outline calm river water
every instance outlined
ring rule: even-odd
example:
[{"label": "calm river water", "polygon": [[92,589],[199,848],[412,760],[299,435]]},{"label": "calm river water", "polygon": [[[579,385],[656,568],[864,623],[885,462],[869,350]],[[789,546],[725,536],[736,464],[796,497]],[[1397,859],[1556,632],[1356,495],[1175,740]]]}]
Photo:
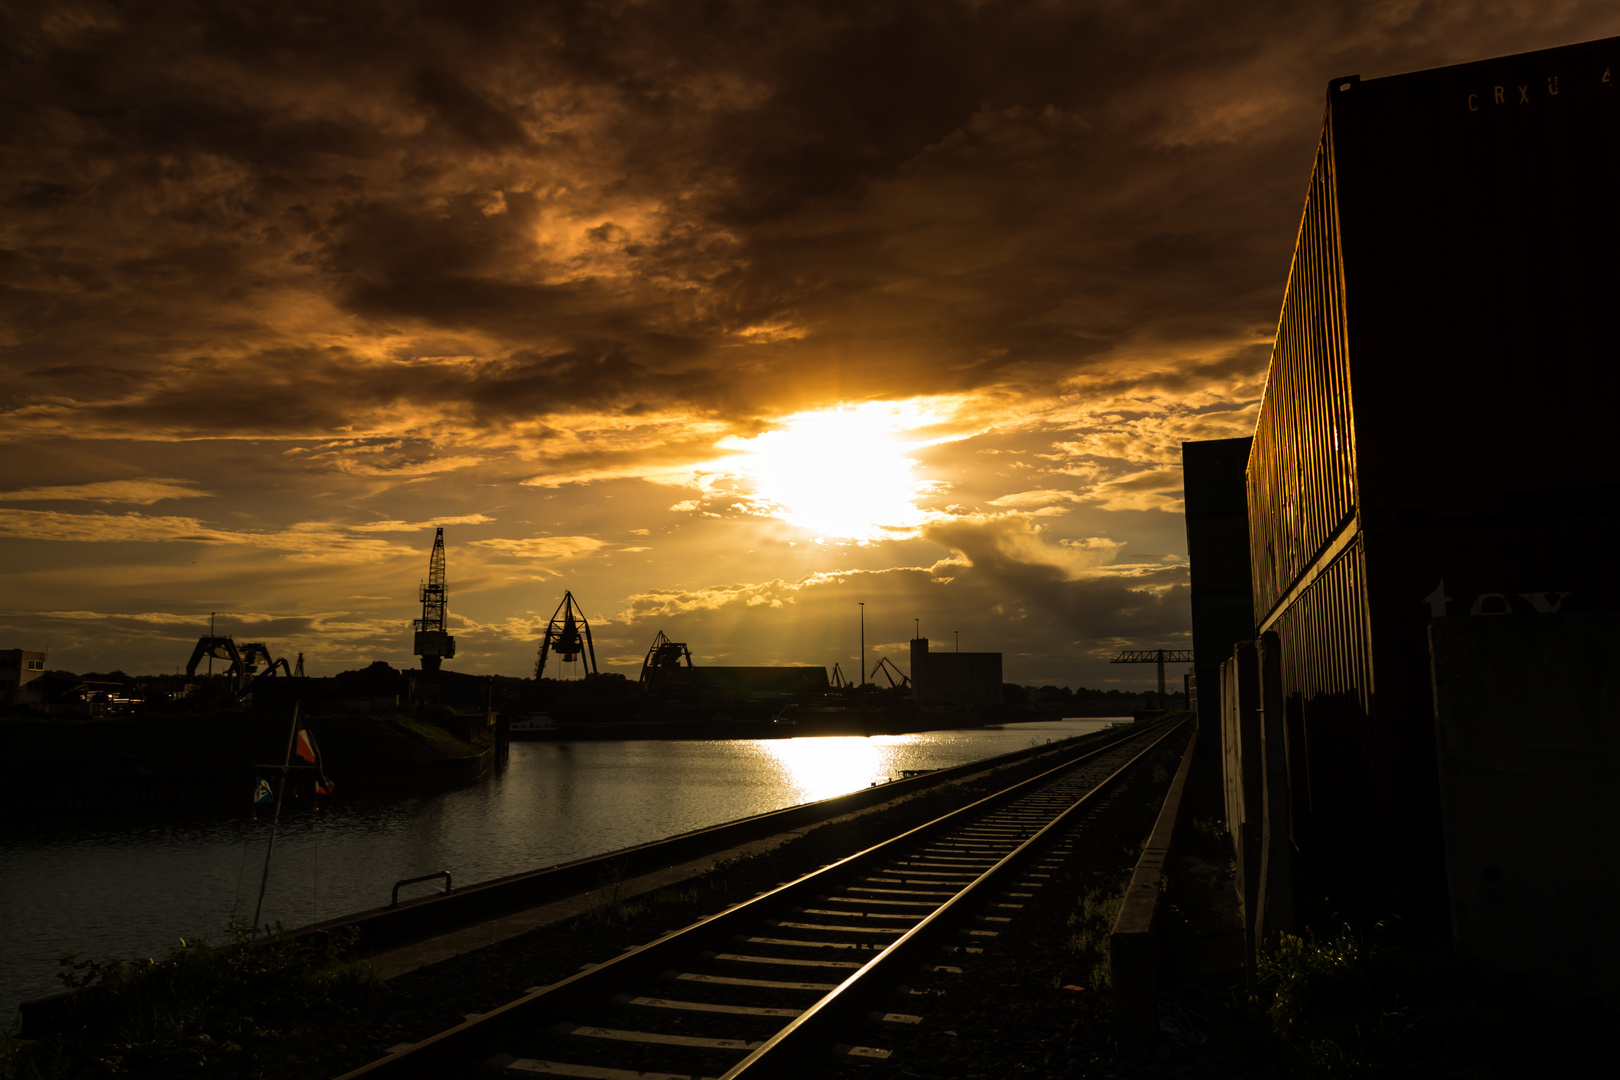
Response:
[{"label": "calm river water", "polygon": [[[262,920],[294,927],[386,905],[397,880],[449,869],[457,887],[590,856],[747,816],[838,795],[898,776],[901,770],[948,767],[1107,727],[1108,721],[1083,719],[889,736],[767,740],[514,743],[507,770],[478,785],[417,797],[334,800],[318,814],[294,814],[281,822]],[[99,959],[162,955],[184,935],[222,939],[232,918],[252,918],[269,832],[268,819],[250,823],[245,810],[239,817],[170,816],[45,823],[0,834],[0,1021],[21,1001],[57,991],[58,958],[68,952]],[[402,893],[402,898],[426,894],[441,886],[433,882]],[[341,764],[327,762],[341,794]]]}]

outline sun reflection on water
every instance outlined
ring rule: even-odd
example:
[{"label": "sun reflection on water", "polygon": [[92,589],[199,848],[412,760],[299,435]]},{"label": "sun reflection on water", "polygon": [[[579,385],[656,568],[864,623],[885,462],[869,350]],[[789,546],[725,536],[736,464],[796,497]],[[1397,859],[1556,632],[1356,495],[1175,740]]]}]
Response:
[{"label": "sun reflection on water", "polygon": [[916,736],[821,736],[757,741],[757,745],[784,778],[796,788],[797,801],[808,802],[835,796],[894,777],[893,765],[898,749]]}]

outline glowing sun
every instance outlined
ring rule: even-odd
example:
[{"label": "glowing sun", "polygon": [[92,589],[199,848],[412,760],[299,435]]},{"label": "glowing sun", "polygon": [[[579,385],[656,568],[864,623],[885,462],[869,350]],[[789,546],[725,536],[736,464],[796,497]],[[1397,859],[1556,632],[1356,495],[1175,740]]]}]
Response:
[{"label": "glowing sun", "polygon": [[736,464],[753,489],[753,508],[808,530],[820,538],[868,541],[913,535],[928,515],[914,502],[933,486],[913,476],[917,464],[909,455],[923,443],[906,439],[905,433],[930,421],[921,408],[908,403],[875,403],[796,414],[784,419],[780,428],[749,439],[729,439],[723,445],[742,452]]}]

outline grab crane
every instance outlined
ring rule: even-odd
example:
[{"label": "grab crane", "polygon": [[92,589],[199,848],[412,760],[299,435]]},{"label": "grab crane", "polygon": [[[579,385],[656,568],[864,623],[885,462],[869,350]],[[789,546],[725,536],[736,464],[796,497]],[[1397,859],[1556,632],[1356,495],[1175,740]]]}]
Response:
[{"label": "grab crane", "polygon": [[540,642],[534,676],[537,681],[542,677],[548,654],[555,652],[560,659],[571,663],[584,655],[587,661],[586,670],[587,678],[598,674],[589,625],[582,610],[572,596],[571,591],[565,591],[564,597],[552,617]]},{"label": "grab crane", "polygon": [[[874,678],[880,671],[884,674],[889,683],[890,688],[904,690],[910,686],[910,678],[899,670],[888,657],[882,657],[872,670],[871,674]],[[897,675],[900,682],[895,682]]]}]

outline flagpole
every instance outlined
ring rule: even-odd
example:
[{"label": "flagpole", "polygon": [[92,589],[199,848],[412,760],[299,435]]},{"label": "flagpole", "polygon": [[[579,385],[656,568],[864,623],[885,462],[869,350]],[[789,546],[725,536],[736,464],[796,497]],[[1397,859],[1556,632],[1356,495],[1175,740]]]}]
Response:
[{"label": "flagpole", "polygon": [[258,900],[252,925],[253,933],[256,935],[267,885],[272,853],[276,836],[287,776],[290,770],[290,762],[296,737],[300,702],[295,699],[295,703],[287,748],[278,784],[272,823],[272,829],[266,855]]}]

